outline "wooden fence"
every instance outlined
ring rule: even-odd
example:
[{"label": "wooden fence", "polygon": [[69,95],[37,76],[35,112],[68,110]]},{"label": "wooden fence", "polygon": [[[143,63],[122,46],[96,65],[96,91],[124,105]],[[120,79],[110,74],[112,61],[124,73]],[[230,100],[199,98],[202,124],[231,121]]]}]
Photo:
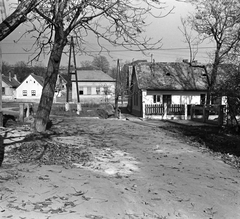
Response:
[{"label": "wooden fence", "polygon": [[183,104],[174,104],[166,106],[165,106],[162,104],[146,104],[145,107],[145,115],[164,115],[165,109],[167,113],[167,115],[184,115],[185,113],[185,105]]},{"label": "wooden fence", "polygon": [[146,104],[145,107],[145,116],[149,117],[154,116],[162,116],[163,119],[168,119],[174,117],[184,119],[189,119],[205,123],[211,123],[216,124],[221,126],[223,123],[223,110],[224,106],[220,105],[213,105],[209,106],[199,105],[174,104],[170,105],[164,104]]},{"label": "wooden fence", "polygon": [[145,107],[145,114],[148,115],[163,115],[164,113],[164,105],[160,104],[146,104]]}]

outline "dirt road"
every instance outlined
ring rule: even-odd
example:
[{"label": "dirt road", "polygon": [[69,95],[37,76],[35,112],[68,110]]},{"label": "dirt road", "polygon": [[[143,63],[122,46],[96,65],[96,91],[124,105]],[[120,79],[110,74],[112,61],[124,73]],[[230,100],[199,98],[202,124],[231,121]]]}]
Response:
[{"label": "dirt road", "polygon": [[[51,141],[86,150],[91,155],[89,161],[74,164],[73,168],[54,165],[20,164],[13,160],[8,153],[1,169],[2,179],[0,183],[0,218],[25,218],[78,219],[82,218],[99,219],[194,219],[235,219],[240,218],[240,175],[239,171],[222,162],[220,159],[189,145],[180,139],[171,137],[168,133],[157,128],[134,123],[130,121],[122,120],[77,119],[65,119],[52,127],[55,134],[51,136]],[[19,131],[17,136],[25,135]],[[13,131],[8,136],[14,135]]]}]

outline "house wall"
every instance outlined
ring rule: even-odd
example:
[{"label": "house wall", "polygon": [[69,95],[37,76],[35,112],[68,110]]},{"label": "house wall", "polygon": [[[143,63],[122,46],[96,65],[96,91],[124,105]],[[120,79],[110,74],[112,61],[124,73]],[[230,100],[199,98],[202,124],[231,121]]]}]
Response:
[{"label": "house wall", "polygon": [[142,90],[139,89],[137,83],[136,75],[134,73],[133,76],[131,92],[131,113],[136,116],[142,117],[143,113],[142,111],[143,109],[143,103]]},{"label": "house wall", "polygon": [[5,92],[1,95],[3,95],[4,98],[4,96],[7,97],[12,97],[14,93],[14,89],[11,87],[8,86],[10,85],[6,84],[3,80],[2,83],[2,88],[4,88]]},{"label": "house wall", "polygon": [[147,91],[147,95],[145,98],[146,105],[147,104],[154,104],[154,100],[153,95],[160,95],[160,102],[157,103],[162,104],[163,102],[163,95],[171,95],[172,104],[193,104],[197,105],[201,103],[201,99],[200,96],[201,94],[205,94],[206,95],[207,93],[203,91]]},{"label": "house wall", "polygon": [[[113,102],[114,104],[115,96],[115,82],[101,82],[95,81],[97,82],[78,82],[78,88],[79,92],[83,92],[84,93],[80,95],[80,102],[83,103],[96,103],[109,102]],[[72,82],[72,100],[73,102],[77,102],[77,97],[76,82]],[[107,94],[105,94],[105,90],[104,87],[107,87]],[[97,92],[97,90],[99,87],[99,92]]]},{"label": "house wall", "polygon": [[31,100],[36,99],[40,99],[42,92],[42,85],[37,82],[30,74],[21,84],[16,90],[16,98],[18,99]]}]

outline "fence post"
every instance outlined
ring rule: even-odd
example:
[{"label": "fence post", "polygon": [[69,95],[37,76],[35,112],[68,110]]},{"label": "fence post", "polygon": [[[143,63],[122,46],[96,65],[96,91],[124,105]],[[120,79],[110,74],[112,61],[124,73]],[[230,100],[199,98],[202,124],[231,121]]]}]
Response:
[{"label": "fence post", "polygon": [[224,106],[223,105],[219,105],[218,108],[218,126],[222,126],[223,124],[223,116],[224,118],[223,113],[223,108]]},{"label": "fence post", "polygon": [[[209,110],[206,105],[203,105],[203,123],[206,123],[207,119],[207,116],[206,111]],[[209,113],[208,112],[208,114],[209,114]]]},{"label": "fence post", "polygon": [[167,103],[164,103],[164,112],[163,119],[167,119],[167,112],[168,106],[167,108]]},{"label": "fence post", "polygon": [[26,117],[28,118],[30,114],[30,107],[29,103],[26,103],[25,107],[26,105]]},{"label": "fence post", "polygon": [[145,102],[147,94],[145,89],[144,91],[143,89],[142,94],[142,118],[145,119],[146,117],[146,111],[145,106],[146,108],[146,103]]},{"label": "fence post", "polygon": [[185,106],[184,111],[184,116],[185,118],[183,119],[187,120],[188,116],[188,110],[187,103],[185,103],[184,108]]},{"label": "fence post", "polygon": [[24,103],[20,103],[19,108],[19,119],[22,123],[24,120]]}]

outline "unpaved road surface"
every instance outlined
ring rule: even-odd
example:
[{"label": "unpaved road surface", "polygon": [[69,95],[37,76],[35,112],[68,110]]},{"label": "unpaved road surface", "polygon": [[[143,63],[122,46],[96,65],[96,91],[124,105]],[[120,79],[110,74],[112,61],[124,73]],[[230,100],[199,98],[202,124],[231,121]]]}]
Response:
[{"label": "unpaved road surface", "polygon": [[[52,127],[56,135],[51,136],[51,141],[70,145],[74,147],[84,148],[90,152],[92,157],[88,162],[74,163],[73,167],[54,165],[41,165],[34,163],[21,164],[9,158],[9,154],[7,153],[3,166],[0,170],[2,175],[0,182],[0,218],[27,219],[76,219],[86,218],[95,219],[209,219],[240,219],[240,175],[239,171],[222,162],[219,158],[214,157],[207,153],[203,153],[200,149],[189,145],[181,139],[172,137],[167,133],[153,126],[147,126],[124,120],[111,120],[65,118]],[[5,142],[12,141],[12,147],[18,146],[13,140],[14,132],[9,132]],[[24,137],[24,132],[18,131],[16,138]]]}]

